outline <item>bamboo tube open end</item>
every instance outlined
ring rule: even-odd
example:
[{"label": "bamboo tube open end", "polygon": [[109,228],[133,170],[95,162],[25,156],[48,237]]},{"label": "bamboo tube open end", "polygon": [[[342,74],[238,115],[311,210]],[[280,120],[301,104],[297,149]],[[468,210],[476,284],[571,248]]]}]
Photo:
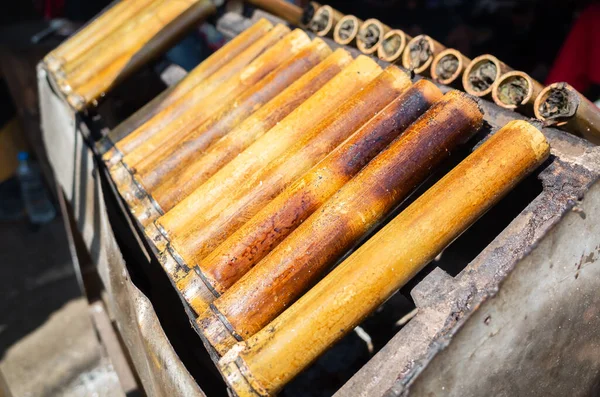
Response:
[{"label": "bamboo tube open end", "polygon": [[430,73],[433,80],[441,84],[449,85],[456,81],[462,74],[466,66],[465,63],[466,58],[458,51],[454,49],[446,49],[438,54],[433,60]]},{"label": "bamboo tube open end", "polygon": [[524,72],[518,71],[511,71],[501,76],[494,84],[492,90],[492,97],[495,103],[500,106],[507,109],[515,109],[526,104],[532,100],[534,93],[534,82],[532,78]]},{"label": "bamboo tube open end", "polygon": [[394,29],[385,34],[382,40],[377,52],[379,58],[385,61],[390,62],[394,62],[400,59],[406,47],[407,40],[407,36],[404,32],[400,30]]},{"label": "bamboo tube open end", "polygon": [[313,2],[309,2],[303,10],[303,11],[300,23],[302,27],[309,28],[311,27],[311,23],[314,18],[315,14],[317,10],[321,5],[319,3]]},{"label": "bamboo tube open end", "polygon": [[215,352],[220,356],[224,355],[238,342],[231,328],[227,326],[228,322],[222,315],[218,314],[218,310],[214,309],[214,305],[210,305],[210,307],[201,314],[196,321],[203,333],[207,341]]},{"label": "bamboo tube open end", "polygon": [[361,26],[356,40],[358,49],[365,54],[370,55],[375,53],[380,45],[386,32],[386,26],[376,19],[367,19]]},{"label": "bamboo tube open end", "polygon": [[558,126],[562,125],[576,114],[580,103],[579,95],[572,86],[566,83],[554,83],[543,89],[537,97],[534,104],[534,112],[537,119],[544,121],[556,121]]},{"label": "bamboo tube open end", "polygon": [[169,242],[162,232],[161,232],[156,223],[152,222],[145,227],[144,232],[146,237],[155,247],[158,252],[162,252],[166,251]]},{"label": "bamboo tube open end", "polygon": [[328,35],[333,30],[335,26],[334,21],[334,10],[329,6],[325,5],[320,7],[316,12],[314,17],[311,23],[311,29],[319,36],[323,37]]},{"label": "bamboo tube open end", "polygon": [[466,92],[477,97],[483,97],[491,93],[493,88],[493,84],[497,81],[501,74],[502,66],[499,60],[495,57],[488,54],[487,54],[474,58],[467,67],[463,75],[463,86]]},{"label": "bamboo tube open end", "polygon": [[419,35],[410,40],[406,46],[406,48],[402,56],[402,63],[405,68],[413,71],[417,74],[422,74],[429,69],[433,61],[435,50],[435,43],[428,35]]},{"label": "bamboo tube open end", "polygon": [[348,45],[352,43],[357,37],[361,23],[362,23],[356,16],[350,15],[345,15],[336,25],[334,31],[334,40],[339,44],[344,45]]}]

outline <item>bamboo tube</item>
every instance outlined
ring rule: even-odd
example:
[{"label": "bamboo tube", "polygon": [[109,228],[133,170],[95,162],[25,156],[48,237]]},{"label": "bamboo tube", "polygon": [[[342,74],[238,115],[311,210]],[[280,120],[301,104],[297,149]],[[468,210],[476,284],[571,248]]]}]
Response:
[{"label": "bamboo tube", "polygon": [[[137,129],[115,144],[115,151],[122,156],[129,154],[144,144],[155,135],[177,120],[183,115],[218,89],[220,85],[241,71],[267,48],[271,46],[287,32],[287,28],[278,25],[267,32],[265,36],[255,42],[203,82],[192,88],[178,100],[161,111]],[[111,158],[111,152],[102,156],[105,161]]]},{"label": "bamboo tube", "polygon": [[[439,89],[433,84],[425,80],[421,80],[397,98],[300,179],[295,182],[266,206],[210,254],[200,262],[196,272],[202,276],[191,273],[186,277],[198,277],[195,281],[190,283],[183,295],[196,313],[201,314],[212,301],[229,288],[303,222],[319,207],[394,139],[400,134],[434,103],[438,101],[442,95]],[[202,284],[206,281],[211,284],[208,293],[195,291],[195,288],[208,289]],[[212,298],[207,301],[206,296]]]},{"label": "bamboo tube", "polygon": [[217,72],[273,28],[272,24],[265,19],[260,19],[210,56],[194,69],[180,82],[157,97],[115,128],[102,140],[103,154],[110,150],[114,151],[103,156],[107,166],[113,165],[115,161],[120,159],[119,153],[114,144],[142,125],[161,111],[174,104],[189,91],[206,80],[212,75]]},{"label": "bamboo tube", "polygon": [[[204,152],[213,142],[222,137],[274,97],[312,68],[331,54],[331,50],[327,44],[320,39],[315,39],[312,44],[284,63],[255,85],[250,87],[240,96],[232,101],[222,110],[212,117],[200,127],[193,131],[168,153],[158,158],[152,155],[148,156],[148,161],[139,162],[135,177],[139,185],[141,185],[147,195],[151,195],[154,190],[163,182],[173,183],[173,188],[178,189],[180,182],[178,176]],[[142,225],[147,225],[147,220],[143,220]]]},{"label": "bamboo tube", "polygon": [[277,316],[309,287],[320,275],[349,249],[429,174],[431,169],[447,158],[451,151],[478,131],[482,124],[483,116],[475,100],[459,91],[451,91],[410,126],[402,138],[396,141],[367,165],[362,171],[335,194],[250,271],[210,305],[210,309],[200,315],[198,322],[209,342],[219,354],[223,354],[232,347],[232,341],[248,339]]},{"label": "bamboo tube", "polygon": [[[359,91],[317,125],[298,142],[277,159],[252,176],[243,184],[239,186],[235,196],[223,200],[216,206],[199,215],[194,222],[196,229],[193,241],[195,247],[194,256],[189,263],[201,264],[203,259],[288,186],[305,173],[399,95],[411,86],[409,75],[392,65],[383,72],[363,89]],[[178,284],[178,288],[185,289],[188,281]],[[193,277],[195,273],[190,273],[188,277]]]},{"label": "bamboo tube", "polygon": [[505,195],[521,180],[548,157],[549,146],[542,133],[525,121],[512,121],[499,131],[368,241],[290,308],[247,342],[239,343],[219,364],[230,386],[238,396],[273,395],[329,347],[357,326],[361,321],[408,281],[448,245]]},{"label": "bamboo tube", "polygon": [[313,1],[310,1],[304,8],[303,10],[301,19],[300,24],[301,27],[306,29],[309,28],[314,17],[317,9],[321,7],[321,4],[318,3]]},{"label": "bamboo tube", "polygon": [[[258,110],[250,117],[209,148],[207,152],[175,178],[169,179],[164,182],[153,192],[154,204],[158,212],[162,215],[190,194],[216,172],[299,106],[333,77],[352,60],[348,52],[343,49],[339,49],[295,82],[279,95]],[[145,216],[153,220],[157,215],[150,210]]]},{"label": "bamboo tube", "polygon": [[327,5],[318,8],[311,22],[311,28],[318,36],[323,37],[333,37],[334,33],[334,29],[339,21],[344,15],[338,11]]},{"label": "bamboo tube", "polygon": [[63,65],[75,60],[117,29],[127,21],[156,0],[122,0],[117,3],[99,15],[87,25],[70,37],[47,55],[44,60],[49,70],[53,72],[58,72]]},{"label": "bamboo tube", "polygon": [[431,66],[430,75],[433,80],[444,85],[456,85],[460,81],[466,67],[471,61],[461,53],[454,49],[447,49],[440,52],[433,60]]},{"label": "bamboo tube", "polygon": [[584,138],[600,146],[600,110],[580,93],[567,83],[554,83],[542,90],[537,97],[535,101],[534,108],[536,118],[549,123],[552,122],[558,127]]},{"label": "bamboo tube", "polygon": [[[256,141],[186,198],[155,222],[158,230],[170,243],[169,252],[173,258],[166,256],[162,259],[169,260],[177,258],[184,263],[193,263],[187,260],[193,257],[195,247],[192,242],[195,235],[195,217],[214,206],[221,200],[235,194],[238,187],[247,178],[277,158],[300,139],[331,112],[357,91],[363,87],[381,72],[381,68],[372,60],[367,57],[359,56],[299,107],[273,128]],[[165,268],[172,268],[168,263],[162,263]],[[182,275],[178,273],[176,278]]]},{"label": "bamboo tube", "polygon": [[[173,127],[169,126],[155,135],[145,144],[124,157],[123,161],[135,174],[139,169],[143,172],[152,169],[154,165],[164,160],[174,148],[214,115],[226,110],[228,103],[258,82],[282,63],[293,57],[311,43],[305,32],[297,29],[287,35],[258,57],[246,68],[239,75],[233,76],[219,87],[218,91],[199,103],[197,107],[183,115]],[[140,192],[144,190],[136,179],[133,184],[115,179],[115,183],[121,195],[130,206],[136,205]],[[202,139],[207,146],[224,133],[216,129],[208,132]],[[161,169],[155,174],[150,176],[156,179],[145,178],[145,182],[149,185],[153,182],[159,181],[163,174],[159,171],[166,171]],[[233,108],[236,114],[238,109]],[[161,145],[156,145],[159,140]]]},{"label": "bamboo tube", "polygon": [[526,114],[534,116],[533,107],[535,100],[543,88],[541,84],[533,79],[526,73],[519,71],[513,71],[504,74],[493,84],[492,91],[492,98],[497,105],[507,109],[515,110],[517,109]]},{"label": "bamboo tube", "polygon": [[404,33],[402,30],[394,29],[386,33],[377,51],[379,58],[385,61],[393,63],[401,59],[401,57],[405,49],[407,44],[412,38]]},{"label": "bamboo tube", "polygon": [[477,97],[483,97],[491,95],[494,83],[498,80],[500,76],[512,70],[512,69],[492,55],[486,54],[475,58],[468,65],[463,74],[463,86],[466,92]]},{"label": "bamboo tube", "polygon": [[116,31],[80,58],[80,62],[74,65],[74,70],[65,69],[65,78],[71,89],[85,98],[92,89],[82,91],[78,88],[97,80],[98,75],[103,76],[97,86],[109,86],[118,78],[123,78],[156,54],[157,48],[166,49],[173,39],[177,39],[198,21],[215,12],[215,7],[211,0],[183,0],[179,1],[159,0],[152,4],[121,28]]},{"label": "bamboo tube", "polygon": [[426,35],[419,35],[409,41],[402,56],[402,63],[405,68],[410,70],[417,74],[426,76],[430,76],[430,67],[435,57],[441,52],[446,49],[443,45]]},{"label": "bamboo tube", "polygon": [[283,19],[293,25],[299,26],[302,19],[303,10],[299,7],[283,0],[247,0],[247,2],[276,16]]},{"label": "bamboo tube", "polygon": [[385,35],[391,29],[376,19],[367,19],[361,26],[356,40],[358,49],[365,54],[370,55],[376,53]]},{"label": "bamboo tube", "polygon": [[334,31],[334,39],[338,44],[343,45],[356,45],[356,38],[357,38],[360,26],[363,24],[363,21],[352,15],[344,15],[339,21],[336,25]]}]

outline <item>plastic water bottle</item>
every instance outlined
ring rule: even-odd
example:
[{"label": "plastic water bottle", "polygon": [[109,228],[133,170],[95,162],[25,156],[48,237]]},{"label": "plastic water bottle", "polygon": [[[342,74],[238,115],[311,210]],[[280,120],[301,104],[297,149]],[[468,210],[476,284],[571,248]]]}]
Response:
[{"label": "plastic water bottle", "polygon": [[38,167],[30,161],[28,152],[19,152],[18,157],[19,164],[17,170],[17,175],[20,185],[21,193],[30,222],[36,224],[44,224],[49,222],[56,217],[56,211],[51,201],[47,190],[42,180]]}]

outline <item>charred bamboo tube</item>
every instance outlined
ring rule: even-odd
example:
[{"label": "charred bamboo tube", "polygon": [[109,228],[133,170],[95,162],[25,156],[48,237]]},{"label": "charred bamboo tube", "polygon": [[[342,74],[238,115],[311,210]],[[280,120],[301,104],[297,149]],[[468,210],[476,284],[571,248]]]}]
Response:
[{"label": "charred bamboo tube", "polygon": [[100,88],[109,87],[118,79],[122,79],[152,58],[159,54],[158,49],[165,49],[198,21],[215,12],[215,5],[209,0],[159,1],[146,8],[146,9],[134,19],[120,29],[115,31],[112,35],[81,58],[81,62],[71,74],[66,70],[66,79],[71,89],[88,101],[91,95],[94,99],[103,92]]},{"label": "charred bamboo tube", "polygon": [[[332,195],[346,183],[375,156],[389,144],[432,105],[442,97],[440,90],[433,84],[425,80],[421,80],[403,94],[398,97],[311,170],[279,195],[210,254],[200,262],[196,272],[201,272],[201,278],[190,284],[184,296],[197,313],[204,311],[212,301],[229,288],[303,222]],[[206,287],[196,282],[210,282],[209,294],[196,292],[193,288],[205,289]],[[202,298],[212,295],[212,299],[208,301]]]},{"label": "charred bamboo tube", "polygon": [[[157,158],[151,154],[146,161],[140,162],[135,177],[140,187],[144,189],[146,195],[150,195],[161,184],[166,181],[175,182],[175,190],[179,185],[179,175],[203,153],[213,142],[222,137],[308,71],[331,54],[331,50],[327,44],[320,39],[315,39],[312,44],[284,63],[259,82],[249,88],[240,96],[232,101],[222,110],[212,117],[200,127],[193,131],[168,153]],[[141,224],[146,226],[148,221],[140,217]],[[144,210],[142,214],[148,212]]]},{"label": "charred bamboo tube", "polygon": [[323,37],[333,37],[334,33],[334,29],[339,21],[343,16],[340,12],[327,5],[318,8],[311,22],[311,28],[318,36]]},{"label": "charred bamboo tube", "polygon": [[[194,257],[195,247],[193,243],[197,226],[195,222],[197,216],[210,209],[222,200],[235,194],[238,188],[246,179],[278,157],[299,140],[331,112],[380,73],[381,69],[375,62],[367,57],[359,56],[299,107],[220,170],[189,196],[155,222],[158,230],[170,244],[169,255],[165,255],[161,262],[166,269],[179,268],[168,263],[178,258],[182,263],[193,263],[188,260]],[[152,227],[148,232],[154,241],[160,241]],[[186,271],[172,275],[176,279],[185,275]]]},{"label": "charred bamboo tube", "polygon": [[466,92],[472,95],[480,97],[491,96],[493,85],[500,77],[502,75],[512,70],[512,69],[492,55],[486,54],[475,58],[468,65],[463,74],[463,86]]},{"label": "charred bamboo tube", "polygon": [[[144,145],[124,157],[123,162],[135,173],[139,171],[147,173],[146,184],[153,188],[152,183],[159,182],[168,169],[159,169],[157,173],[150,175],[148,173],[155,165],[165,160],[174,148],[214,115],[218,115],[222,111],[226,111],[229,102],[257,83],[281,64],[294,56],[308,46],[311,42],[306,33],[299,29],[296,29],[263,53],[238,75],[232,77],[220,86],[217,92],[199,103],[198,107],[182,116],[173,127],[168,126],[162,131],[155,135]],[[124,184],[119,180],[115,179],[115,183],[125,201],[131,206],[136,205],[139,190],[143,190],[136,181],[132,184],[128,182]],[[223,131],[214,130],[206,133],[202,139],[206,146],[212,143]],[[154,146],[159,139],[163,140],[160,146]],[[231,107],[235,114],[238,109]]]},{"label": "charred bamboo tube", "polygon": [[402,63],[405,68],[410,70],[417,74],[422,75],[429,76],[431,64],[432,64],[435,57],[441,52],[446,49],[443,45],[426,35],[419,35],[410,40],[407,45],[402,56]]},{"label": "charred bamboo tube", "polygon": [[199,317],[198,322],[207,339],[219,354],[223,354],[230,349],[235,341],[249,338],[270,322],[306,290],[330,266],[380,220],[429,174],[430,170],[448,156],[449,152],[476,133],[482,124],[483,116],[476,102],[470,97],[458,91],[454,91],[447,94],[412,125],[405,134],[369,163],[362,171],[335,194],[250,271],[210,305],[210,309]]},{"label": "charred bamboo tube", "polygon": [[299,26],[301,22],[303,14],[303,10],[299,7],[283,0],[247,0],[247,2],[255,6],[281,18],[293,25]]},{"label": "charred bamboo tube", "polygon": [[343,45],[356,45],[356,39],[358,35],[360,27],[363,23],[363,21],[352,15],[347,15],[342,17],[336,25],[334,31],[334,39],[338,44]]},{"label": "charred bamboo tube", "polygon": [[440,52],[433,60],[431,66],[430,75],[433,80],[444,85],[456,85],[460,81],[466,67],[471,61],[461,53],[454,49],[447,49]]},{"label": "charred bamboo tube", "polygon": [[492,98],[497,105],[512,110],[518,109],[527,114],[534,115],[533,108],[535,100],[543,88],[541,84],[533,79],[526,73],[519,71],[514,71],[503,74],[494,84],[492,90]]},{"label": "charred bamboo tube", "polygon": [[317,10],[322,5],[318,3],[313,1],[308,2],[308,3],[303,10],[302,17],[301,16],[300,26],[304,28],[309,28]]},{"label": "charred bamboo tube", "polygon": [[[346,50],[339,49],[295,82],[279,95],[258,110],[242,123],[209,148],[209,150],[195,162],[191,164],[176,177],[165,181],[153,192],[154,204],[158,213],[162,215],[186,197],[231,160],[278,123],[299,106],[351,62],[352,58]],[[158,215],[150,213],[144,216],[154,219]]]},{"label": "charred bamboo tube", "polygon": [[[193,243],[197,247],[192,263],[201,264],[202,260],[288,186],[316,164],[400,94],[410,87],[411,83],[409,76],[395,66],[391,66],[317,125],[300,140],[280,157],[252,176],[238,188],[236,196],[230,198],[200,215],[197,223],[202,225],[197,228]],[[181,283],[177,287],[185,288],[187,281]],[[187,277],[194,277],[195,273],[191,272]]]},{"label": "charred bamboo tube", "polygon": [[[267,32],[263,37],[252,44],[205,81],[195,86],[171,105],[161,111],[115,145],[115,155],[121,158],[137,149],[151,139],[158,133],[177,120],[192,109],[218,89],[220,85],[227,81],[233,76],[241,72],[252,61],[290,30],[286,27],[278,25]],[[105,162],[112,158],[113,153],[108,153],[103,156]]]},{"label": "charred bamboo tube", "polygon": [[400,30],[395,29],[386,33],[377,51],[379,58],[385,61],[393,63],[400,60],[407,44],[412,38]]},{"label": "charred bamboo tube", "polygon": [[600,110],[580,93],[567,83],[554,83],[542,90],[535,100],[534,109],[536,118],[543,121],[550,122],[555,122],[557,126],[582,137],[600,146]]},{"label": "charred bamboo tube", "polygon": [[390,28],[376,19],[367,19],[361,26],[356,40],[358,49],[365,54],[370,55],[376,53],[385,35],[390,29]]},{"label": "charred bamboo tube", "polygon": [[374,236],[285,312],[247,342],[240,342],[219,364],[229,385],[239,397],[273,395],[329,347],[353,329],[369,314],[401,287],[526,176],[546,159],[549,153],[549,146],[541,132],[525,121],[512,121],[499,131]]},{"label": "charred bamboo tube", "polygon": [[49,70],[55,72],[59,71],[63,65],[73,61],[86,52],[139,12],[150,4],[156,0],[123,0],[109,8],[47,55],[44,60]]},{"label": "charred bamboo tube", "polygon": [[[142,125],[161,111],[174,104],[189,91],[206,80],[225,66],[274,27],[265,19],[260,19],[206,59],[189,73],[181,82],[157,97],[139,110],[109,133],[102,141],[103,153],[114,148],[114,144]],[[116,150],[104,156],[105,160],[115,158]]]}]

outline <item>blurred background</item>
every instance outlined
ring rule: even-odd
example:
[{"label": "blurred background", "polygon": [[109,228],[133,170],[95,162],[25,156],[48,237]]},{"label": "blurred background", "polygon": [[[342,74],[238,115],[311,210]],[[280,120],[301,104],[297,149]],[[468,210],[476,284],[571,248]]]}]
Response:
[{"label": "blurred background", "polygon": [[[3,2],[0,20],[0,292],[0,396],[8,383],[13,396],[123,396],[111,365],[98,342],[90,321],[87,303],[81,295],[71,261],[62,218],[57,214],[54,181],[45,156],[41,139],[36,82],[36,65],[42,57],[67,36],[109,4],[108,0],[23,0]],[[525,71],[540,82],[567,81],[594,102],[600,100],[600,5],[597,1],[569,0],[329,0],[328,4],[346,14],[354,14],[364,19],[377,18],[388,25],[405,31],[412,36],[424,33],[472,58],[485,53],[493,54],[515,69]],[[213,28],[202,26],[169,52],[166,57],[189,71],[222,43],[223,39]],[[36,198],[39,207],[31,207],[31,197]],[[160,60],[152,67],[161,68]],[[128,103],[137,108],[143,104]],[[307,2],[295,1],[300,6]]]}]

